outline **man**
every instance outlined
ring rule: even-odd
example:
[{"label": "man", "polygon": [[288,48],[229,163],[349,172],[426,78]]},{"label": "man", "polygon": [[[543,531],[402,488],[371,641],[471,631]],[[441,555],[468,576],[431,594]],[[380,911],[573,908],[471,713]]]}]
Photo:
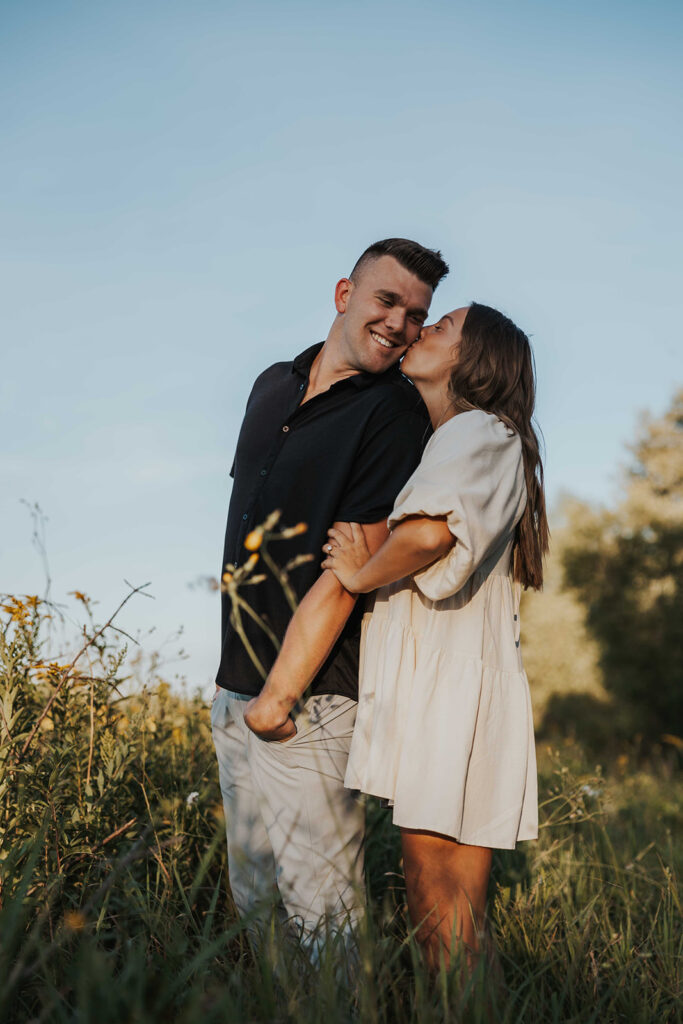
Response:
[{"label": "man", "polygon": [[[387,535],[386,520],[397,494],[419,461],[430,426],[418,394],[398,371],[398,360],[416,339],[428,312],[434,288],[449,270],[439,254],[407,239],[387,239],[370,246],[335,290],[336,316],[325,342],[308,349],[291,362],[276,363],[259,376],[250,395],[237,446],[223,562],[238,565],[246,560],[245,538],[277,508],[284,526],[306,523],[308,529],[274,545],[270,553],[281,565],[307,553],[312,559],[291,570],[291,583],[300,604],[294,614],[272,573],[242,594],[281,643],[279,654],[265,630],[245,613],[239,618],[246,644],[235,627],[229,596],[223,595],[223,645],[211,720],[226,817],[230,884],[239,913],[253,919],[275,894],[282,917],[299,920],[304,939],[310,939],[323,916],[339,928],[355,920],[362,906],[364,809],[342,785],[356,711],[361,607],[330,571],[320,572],[321,548],[331,524],[351,520],[362,524],[369,549],[376,550]],[[308,697],[300,711],[290,714],[305,690]],[[265,685],[253,658],[268,670]]]}]

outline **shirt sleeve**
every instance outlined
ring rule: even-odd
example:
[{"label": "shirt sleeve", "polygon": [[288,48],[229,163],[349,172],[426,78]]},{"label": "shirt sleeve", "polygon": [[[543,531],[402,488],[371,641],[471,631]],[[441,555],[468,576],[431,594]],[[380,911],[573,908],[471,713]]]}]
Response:
[{"label": "shirt sleeve", "polygon": [[388,417],[369,431],[360,449],[351,474],[334,517],[335,521],[350,521],[368,524],[386,519],[393,507],[397,495],[418,464],[430,429],[427,419],[413,410],[406,410]]},{"label": "shirt sleeve", "polygon": [[[242,420],[242,428],[244,425],[244,420],[254,397],[263,378],[280,364],[274,364],[274,366],[269,367],[258,376],[253,384],[245,407],[245,411]],[[233,480],[235,476],[237,457],[237,450],[235,452],[229,473],[229,475]],[[238,446],[239,444],[239,436],[238,438]]]},{"label": "shirt sleeve", "polygon": [[431,600],[441,600],[457,593],[477,569],[512,533],[527,503],[520,438],[493,415],[475,410],[452,417],[432,438],[421,463],[399,495],[389,518],[390,529],[407,516],[420,515],[435,517],[444,516],[456,543],[443,558],[414,574],[414,581],[422,593]]}]

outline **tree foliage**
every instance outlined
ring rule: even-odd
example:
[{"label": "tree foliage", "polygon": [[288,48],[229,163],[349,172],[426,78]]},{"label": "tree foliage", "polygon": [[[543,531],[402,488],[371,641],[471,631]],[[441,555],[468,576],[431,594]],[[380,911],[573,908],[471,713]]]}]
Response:
[{"label": "tree foliage", "polygon": [[631,450],[632,460],[625,474],[622,499],[614,510],[597,509],[576,500],[567,507],[567,540],[562,553],[565,584],[576,592],[586,609],[588,627],[599,645],[605,689],[637,712],[638,730],[645,734],[683,734],[683,461],[683,393],[681,389],[662,418],[644,417]]}]

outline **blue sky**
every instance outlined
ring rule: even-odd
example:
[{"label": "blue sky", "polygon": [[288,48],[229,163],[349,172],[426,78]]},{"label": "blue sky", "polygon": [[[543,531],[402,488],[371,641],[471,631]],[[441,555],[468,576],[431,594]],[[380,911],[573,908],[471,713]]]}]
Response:
[{"label": "blue sky", "polygon": [[155,603],[139,600],[123,617],[125,629],[155,629],[150,646],[183,624],[188,661],[169,664],[193,685],[207,686],[218,658],[218,599],[187,584],[202,574],[217,574],[229,494],[228,471],[246,397],[257,372],[325,337],[333,316],[332,289],[371,240],[401,234],[442,249],[452,268],[431,306],[436,315],[474,299],[504,308],[533,338],[539,378],[538,418],[546,438],[550,503],[564,490],[603,503],[611,501],[640,409],[662,412],[683,377],[680,343],[683,215],[679,196],[683,169],[681,62],[683,7],[668,3],[335,3],[46,3],[0,2],[0,73],[3,160],[0,164],[0,241],[2,308],[0,590],[40,592],[44,581],[23,499],[39,502],[49,518],[47,540],[55,599],[78,587],[95,596],[104,615],[125,591],[123,579],[152,582]]}]

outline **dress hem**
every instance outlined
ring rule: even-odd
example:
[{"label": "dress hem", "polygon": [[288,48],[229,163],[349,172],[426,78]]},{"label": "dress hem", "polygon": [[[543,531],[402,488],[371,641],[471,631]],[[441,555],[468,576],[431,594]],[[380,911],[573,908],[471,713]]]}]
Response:
[{"label": "dress hem", "polygon": [[513,841],[483,841],[479,837],[484,829],[479,829],[476,835],[469,835],[462,831],[457,834],[424,822],[410,823],[399,819],[395,811],[395,805],[392,798],[383,793],[375,792],[345,783],[345,788],[357,793],[362,793],[367,796],[372,796],[382,800],[386,800],[392,809],[392,823],[399,828],[427,831],[453,839],[461,845],[478,846],[491,849],[514,850],[519,842],[538,840],[538,829],[521,831]]}]

